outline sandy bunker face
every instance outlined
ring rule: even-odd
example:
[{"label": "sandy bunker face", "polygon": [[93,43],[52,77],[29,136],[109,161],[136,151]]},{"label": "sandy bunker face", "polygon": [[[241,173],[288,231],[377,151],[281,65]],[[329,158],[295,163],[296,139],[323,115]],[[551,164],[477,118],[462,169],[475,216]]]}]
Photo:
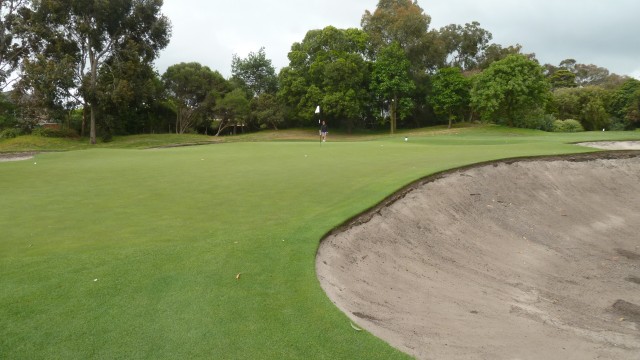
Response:
[{"label": "sandy bunker face", "polygon": [[321,285],[333,302],[357,324],[401,350],[420,359],[638,359],[640,348],[640,152],[578,157],[496,163],[452,172],[418,184],[394,201],[379,207],[323,240],[317,254],[316,269]]}]

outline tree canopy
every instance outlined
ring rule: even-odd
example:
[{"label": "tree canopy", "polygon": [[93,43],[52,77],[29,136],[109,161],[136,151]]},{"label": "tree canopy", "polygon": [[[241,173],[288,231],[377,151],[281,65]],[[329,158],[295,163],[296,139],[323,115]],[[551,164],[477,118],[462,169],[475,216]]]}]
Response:
[{"label": "tree canopy", "polygon": [[471,94],[471,101],[474,108],[478,110],[484,119],[492,119],[510,126],[515,126],[524,117],[525,112],[544,107],[549,95],[549,85],[543,73],[543,68],[535,61],[523,55],[510,55],[504,59],[493,63],[484,71],[477,76]]},{"label": "tree canopy", "polygon": [[47,63],[55,63],[56,58],[65,59],[59,65],[73,69],[72,79],[74,85],[68,89],[67,96],[76,95],[89,110],[91,115],[90,130],[90,142],[96,143],[96,115],[99,105],[98,82],[101,72],[105,71],[107,62],[117,62],[123,52],[131,49],[131,44],[135,44],[136,54],[140,62],[150,64],[157,56],[159,51],[168,45],[170,34],[170,21],[161,12],[162,0],[125,0],[111,1],[89,0],[69,0],[65,1],[47,0],[34,1],[34,9],[27,15],[29,31],[29,42],[34,62]]},{"label": "tree canopy", "polygon": [[463,75],[459,67],[452,67],[439,69],[432,79],[432,87],[433,91],[429,99],[435,111],[439,115],[446,115],[448,122],[448,127],[451,128],[453,121],[457,118],[463,118],[465,109],[469,107],[469,95],[471,84],[471,80]]},{"label": "tree canopy", "polygon": [[290,66],[282,70],[280,74],[281,89],[279,95],[298,117],[303,118],[306,124],[311,124],[316,106],[321,106],[322,116],[333,121],[344,120],[346,127],[351,127],[367,109],[369,66],[364,56],[367,44],[367,36],[363,31],[355,29],[343,30],[330,26],[320,30],[309,31],[301,43],[294,43],[289,54]]},{"label": "tree canopy", "polygon": [[451,126],[458,119],[480,119],[507,125],[550,130],[555,119],[576,119],[584,129],[632,129],[640,126],[640,93],[634,79],[610,73],[607,69],[568,58],[555,65],[538,63],[534,54],[522,54],[522,46],[492,43],[492,34],[476,21],[431,29],[431,16],[414,0],[378,0],[375,10],[364,10],[360,28],[342,29],[331,26],[307,31],[303,39],[292,44],[288,55],[289,63],[277,73],[263,46],[243,58],[235,54],[231,57],[231,78],[225,79],[219,71],[194,62],[174,63],[161,77],[152,63],[171,38],[170,20],[162,13],[163,0],[0,0],[0,89],[11,88],[0,104],[0,128],[13,127],[29,132],[44,121],[54,121],[75,129],[84,137],[86,117],[89,117],[89,140],[95,144],[97,132],[105,140],[112,135],[167,131],[227,134],[229,127],[250,131],[267,128],[316,125],[321,118],[348,131],[358,128],[374,128],[388,125],[392,134],[398,127],[421,126],[446,122]]},{"label": "tree canopy", "polygon": [[416,88],[410,77],[410,63],[405,54],[398,43],[394,42],[392,44],[382,49],[379,54],[373,70],[371,88],[377,94],[378,98],[387,102],[390,107],[390,133],[393,134],[396,130],[398,116],[402,117],[406,116],[413,106],[412,100],[408,95]]},{"label": "tree canopy", "polygon": [[208,67],[195,62],[190,63],[181,63],[169,67],[162,77],[166,89],[168,93],[169,99],[176,112],[175,133],[184,133],[191,128],[197,122],[206,117],[206,111],[214,108],[217,99],[223,98],[225,94],[229,91],[229,87],[228,83],[219,72],[213,71]]}]

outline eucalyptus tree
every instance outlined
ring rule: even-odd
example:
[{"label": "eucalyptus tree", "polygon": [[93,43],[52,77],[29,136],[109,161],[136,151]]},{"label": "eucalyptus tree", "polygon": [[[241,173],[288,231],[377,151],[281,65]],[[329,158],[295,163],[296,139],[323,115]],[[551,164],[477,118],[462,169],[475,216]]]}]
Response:
[{"label": "eucalyptus tree", "polygon": [[133,134],[145,132],[163,132],[167,130],[169,119],[160,115],[165,90],[160,77],[151,64],[141,61],[139,54],[140,47],[135,43],[130,42],[122,49],[117,58],[108,59],[98,79],[96,94],[100,111],[99,124],[103,132],[103,136],[109,136],[115,134]]},{"label": "eucalyptus tree", "polygon": [[379,0],[376,9],[372,12],[366,10],[361,20],[361,27],[369,36],[371,48],[369,53],[374,59],[379,51],[395,42],[404,50],[416,75],[428,70],[433,70],[442,65],[446,56],[439,41],[439,33],[435,30],[429,30],[431,19],[418,4],[416,0]]},{"label": "eucalyptus tree", "polygon": [[218,100],[213,110],[216,116],[213,123],[217,128],[216,136],[221,135],[224,130],[232,126],[234,127],[234,135],[236,126],[244,126],[250,114],[250,102],[242,89],[237,88],[224,95],[224,97]]},{"label": "eucalyptus tree", "polygon": [[21,59],[26,52],[24,38],[20,36],[21,28],[23,19],[20,13],[25,11],[30,4],[30,0],[0,0],[0,92],[13,81],[9,79],[11,75],[18,67]]},{"label": "eucalyptus tree", "polygon": [[[68,96],[75,95],[90,112],[90,143],[96,144],[96,115],[99,107],[98,82],[101,72],[105,71],[108,61],[118,61],[119,55],[128,44],[135,43],[139,48],[138,55],[139,61],[150,65],[158,55],[159,51],[168,45],[171,30],[168,18],[161,13],[162,0],[115,0],[111,1],[93,0],[36,0],[28,18],[28,22],[30,37],[29,41],[33,58],[40,54],[49,54],[53,57],[65,58],[68,62],[61,65],[73,69],[73,80],[74,87],[70,89]],[[35,61],[52,61],[46,58]]]},{"label": "eucalyptus tree", "polygon": [[274,94],[277,92],[278,80],[275,70],[270,59],[266,58],[265,50],[263,46],[257,53],[251,52],[248,54],[247,58],[243,59],[234,54],[232,61],[232,78],[236,79],[247,88],[253,98],[265,93]]},{"label": "eucalyptus tree", "polygon": [[493,44],[488,45],[480,55],[477,60],[478,61],[477,68],[481,70],[487,69],[492,63],[503,59],[510,55],[521,54],[522,46],[518,44],[510,46],[504,47],[502,45],[493,43]]},{"label": "eucalyptus tree", "polygon": [[208,67],[195,62],[189,63],[181,63],[170,66],[162,76],[162,79],[167,92],[169,100],[173,107],[176,114],[175,132],[180,134],[192,129],[197,122],[201,120],[206,120],[206,116],[211,112],[216,104],[216,100],[223,98],[226,93],[230,91],[230,85],[219,72],[213,71]]},{"label": "eucalyptus tree", "polygon": [[439,35],[445,49],[447,56],[447,65],[450,67],[458,67],[464,70],[471,70],[478,67],[485,51],[487,49],[492,38],[492,34],[488,31],[480,27],[480,23],[474,22],[465,24],[464,26],[453,24],[444,27],[439,30]]}]

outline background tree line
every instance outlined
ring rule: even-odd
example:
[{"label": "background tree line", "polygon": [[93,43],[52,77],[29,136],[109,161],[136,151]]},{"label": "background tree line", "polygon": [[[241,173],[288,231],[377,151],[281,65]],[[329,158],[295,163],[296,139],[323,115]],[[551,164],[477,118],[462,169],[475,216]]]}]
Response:
[{"label": "background tree line", "polygon": [[[552,131],[563,130],[634,129],[640,122],[640,81],[610,73],[607,69],[566,59],[557,65],[540,65],[533,54],[522,54],[520,45],[503,46],[491,42],[492,34],[475,22],[432,29],[430,16],[413,0],[380,0],[374,12],[364,11],[360,28],[340,29],[331,26],[309,31],[301,41],[293,44],[288,55],[289,64],[277,73],[262,48],[244,58],[232,56],[232,77],[225,79],[219,72],[195,62],[175,64],[159,75],[152,63],[171,38],[171,21],[161,12],[163,0],[0,0],[0,91],[0,129],[4,137],[34,130],[45,121],[59,124],[58,134],[89,136],[91,143],[99,136],[107,141],[112,135],[161,132],[196,132],[217,135],[271,128],[316,126],[318,118],[314,111],[317,105],[321,105],[321,115],[333,127],[341,126],[344,130],[386,128],[392,133],[399,127],[418,127],[462,121],[480,121]],[[568,119],[579,126],[565,126]]]}]

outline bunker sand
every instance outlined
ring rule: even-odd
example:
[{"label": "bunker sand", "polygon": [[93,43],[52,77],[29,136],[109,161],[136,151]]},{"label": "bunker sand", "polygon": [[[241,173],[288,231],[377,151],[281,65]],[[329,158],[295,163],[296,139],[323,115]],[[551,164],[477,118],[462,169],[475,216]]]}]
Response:
[{"label": "bunker sand", "polygon": [[331,300],[356,324],[404,352],[421,359],[633,359],[640,355],[640,156],[640,151],[599,153],[542,159],[497,162],[440,174],[414,184],[327,236],[317,250],[316,269],[321,285]]}]

